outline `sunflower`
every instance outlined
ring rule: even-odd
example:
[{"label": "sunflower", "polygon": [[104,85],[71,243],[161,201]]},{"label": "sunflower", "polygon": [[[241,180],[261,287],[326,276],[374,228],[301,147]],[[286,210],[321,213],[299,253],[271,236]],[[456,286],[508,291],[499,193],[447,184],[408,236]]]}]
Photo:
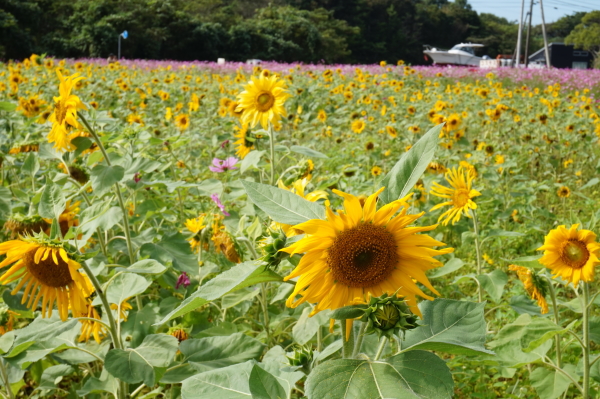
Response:
[{"label": "sunflower", "polygon": [[247,156],[250,151],[254,149],[254,143],[248,140],[248,124],[244,123],[241,127],[235,126],[236,134],[233,136],[239,139],[233,143],[237,145],[236,150],[236,155],[243,159]]},{"label": "sunflower", "polygon": [[389,126],[389,125],[385,127],[386,131],[392,138],[396,138],[398,134],[397,130],[392,126]]},{"label": "sunflower", "polygon": [[[94,321],[87,319],[79,321],[82,323],[80,336],[79,337],[78,342],[87,342],[93,336],[94,340],[99,344],[101,343],[102,339],[108,335],[108,331],[104,324]],[[88,302],[87,308],[82,312],[73,316],[80,317],[86,317],[98,320],[102,320],[97,310]]]},{"label": "sunflower", "polygon": [[54,143],[54,148],[62,151],[75,149],[71,142],[71,137],[70,130],[73,128],[78,128],[81,126],[77,120],[77,109],[87,109],[78,97],[71,94],[73,87],[76,83],[84,78],[76,74],[64,78],[57,68],[57,74],[60,80],[59,89],[59,96],[54,98],[54,113],[47,119],[53,123],[52,128],[48,136],[49,143]]},{"label": "sunflower", "polygon": [[79,272],[80,264],[76,261],[70,258],[62,243],[48,240],[41,235],[36,235],[9,241],[0,244],[0,255],[6,254],[6,259],[0,263],[0,268],[13,264],[11,268],[0,277],[0,283],[7,284],[20,280],[10,294],[14,295],[25,286],[22,302],[24,304],[27,300],[27,305],[32,311],[36,309],[41,298],[42,300],[42,317],[51,316],[55,301],[62,321],[67,320],[69,307],[77,314],[81,314],[87,310],[86,298],[90,296],[93,290],[87,277]]},{"label": "sunflower", "polygon": [[[426,277],[425,271],[442,265],[431,256],[451,253],[453,248],[435,250],[431,247],[446,245],[426,235],[417,235],[416,233],[433,230],[438,225],[419,227],[407,227],[425,213],[407,215],[408,197],[389,203],[376,211],[376,200],[383,187],[366,199],[363,206],[357,197],[337,190],[332,190],[344,198],[344,211],[333,212],[328,206],[326,220],[313,219],[293,227],[307,233],[304,238],[281,250],[290,254],[305,253],[297,267],[284,280],[288,280],[299,277],[292,294],[285,303],[289,307],[296,307],[305,302],[316,303],[311,315],[326,309],[336,309],[353,303],[357,300],[366,302],[371,297],[380,296],[384,293],[397,294],[405,298],[412,311],[420,315],[416,302],[416,295],[429,299],[434,299],[422,291],[412,279],[416,280],[439,296]],[[400,209],[399,215],[392,216]]]},{"label": "sunflower", "polygon": [[200,246],[201,242],[200,232],[207,226],[204,223],[205,219],[205,215],[201,215],[193,219],[186,219],[185,225],[188,230],[194,234],[194,236],[188,240],[190,244],[192,251],[194,251]]},{"label": "sunflower", "polygon": [[442,224],[447,225],[451,220],[453,225],[460,219],[461,213],[470,218],[469,209],[476,209],[478,205],[471,199],[482,194],[472,188],[472,182],[475,176],[470,171],[466,171],[461,165],[458,169],[454,168],[446,172],[445,176],[451,188],[442,186],[434,181],[431,194],[443,198],[450,200],[436,205],[429,212],[448,205],[452,208],[440,215],[438,222],[445,218]]},{"label": "sunflower", "polygon": [[240,263],[241,259],[235,243],[232,239],[227,231],[226,231],[224,226],[220,225],[220,223],[216,223],[213,227],[213,235],[211,239],[215,247],[217,253],[223,253],[226,258],[230,261],[234,263]]},{"label": "sunflower", "polygon": [[541,313],[544,314],[548,313],[548,305],[545,297],[547,289],[547,285],[544,280],[535,274],[528,268],[515,265],[509,265],[509,270],[517,272],[518,277],[523,284],[525,289],[531,298],[537,302],[541,309]]},{"label": "sunflower", "polygon": [[587,282],[594,280],[594,276],[595,266],[600,264],[597,253],[600,248],[600,244],[596,242],[596,236],[591,230],[577,230],[579,225],[574,223],[567,231],[564,225],[559,226],[555,229],[551,230],[545,238],[544,245],[537,250],[545,250],[543,257],[539,259],[539,262],[552,270],[554,279],[559,276],[565,280],[573,283],[576,288],[580,280]]},{"label": "sunflower", "polygon": [[327,115],[325,111],[323,110],[319,110],[317,117],[317,119],[323,123],[325,123],[327,119]]},{"label": "sunflower", "polygon": [[260,122],[261,126],[266,130],[269,122],[274,123],[278,122],[281,116],[286,116],[286,112],[283,104],[290,95],[286,91],[286,86],[284,80],[278,80],[276,75],[272,75],[268,77],[261,75],[259,78],[252,76],[244,91],[238,95],[238,100],[239,104],[236,110],[238,112],[243,111],[241,119],[243,123],[247,123],[254,127]]},{"label": "sunflower", "polygon": [[3,304],[0,307],[0,336],[14,329],[15,316],[21,315],[10,310],[7,305]]},{"label": "sunflower", "polygon": [[567,198],[569,197],[571,192],[569,188],[566,186],[561,186],[557,191],[557,193],[558,197],[563,198]]},{"label": "sunflower", "polygon": [[357,119],[352,122],[351,127],[352,131],[358,134],[362,133],[366,126],[366,123],[361,119]]},{"label": "sunflower", "polygon": [[181,131],[185,130],[189,127],[190,123],[189,115],[185,114],[179,114],[181,115],[177,115],[174,119],[175,124]]},{"label": "sunflower", "polygon": [[382,171],[382,168],[378,166],[374,166],[371,168],[371,172],[372,176],[376,177],[381,175]]},{"label": "sunflower", "polygon": [[44,231],[50,227],[50,224],[38,215],[26,216],[18,213],[11,216],[4,225],[4,230],[9,234],[11,239],[15,239],[21,235],[32,235]]}]

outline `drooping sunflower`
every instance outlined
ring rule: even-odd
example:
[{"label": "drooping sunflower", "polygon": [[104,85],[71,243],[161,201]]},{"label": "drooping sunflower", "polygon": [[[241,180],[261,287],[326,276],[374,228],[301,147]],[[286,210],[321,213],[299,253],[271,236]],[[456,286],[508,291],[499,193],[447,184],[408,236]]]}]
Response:
[{"label": "drooping sunflower", "polygon": [[469,210],[478,208],[476,203],[471,199],[482,194],[472,188],[472,183],[474,179],[474,175],[470,171],[466,171],[461,165],[458,169],[452,168],[446,172],[445,177],[451,187],[446,187],[434,182],[430,193],[438,197],[449,199],[450,200],[436,205],[430,211],[430,212],[448,205],[452,207],[440,215],[438,222],[444,219],[441,224],[446,225],[451,221],[453,225],[459,220],[462,214],[470,218]]},{"label": "drooping sunflower", "polygon": [[533,300],[537,301],[538,306],[540,306],[542,315],[548,313],[548,305],[545,297],[547,293],[547,285],[544,280],[534,273],[528,268],[516,265],[509,265],[509,270],[517,272],[518,277],[523,284],[525,289],[531,298]]},{"label": "drooping sunflower", "polygon": [[245,90],[238,95],[238,100],[239,104],[236,110],[237,112],[244,111],[241,118],[242,124],[246,123],[254,128],[259,122],[265,131],[268,127],[269,122],[274,123],[278,122],[281,116],[286,116],[286,111],[284,107],[284,103],[290,96],[286,89],[285,81],[278,79],[276,75],[271,75],[267,77],[261,74],[258,78],[253,75],[244,88]]},{"label": "drooping sunflower", "polygon": [[429,299],[434,299],[422,291],[413,280],[418,281],[434,293],[439,295],[426,276],[425,271],[442,265],[433,256],[451,253],[453,248],[436,250],[431,247],[446,245],[428,236],[415,233],[433,230],[438,226],[408,227],[425,213],[408,216],[408,197],[394,201],[376,210],[376,201],[383,188],[366,198],[363,206],[358,197],[336,190],[332,191],[344,198],[345,212],[339,211],[335,213],[327,206],[326,220],[313,219],[293,227],[307,233],[304,238],[281,250],[290,254],[305,253],[298,265],[285,280],[299,277],[294,290],[286,303],[288,307],[296,307],[304,302],[317,303],[311,315],[326,309],[335,309],[374,297],[387,293],[391,295],[395,293],[405,298],[412,311],[420,315],[416,302],[416,295]]},{"label": "drooping sunflower", "polygon": [[11,216],[4,225],[4,230],[9,234],[11,239],[15,239],[21,235],[32,235],[44,231],[51,226],[42,218],[38,215],[26,216],[17,213]]},{"label": "drooping sunflower", "polygon": [[551,270],[554,278],[559,276],[577,287],[580,280],[587,282],[594,280],[594,274],[596,265],[600,264],[598,257],[598,252],[600,249],[600,244],[596,240],[596,234],[589,230],[578,230],[579,224],[574,224],[568,229],[563,225],[559,226],[555,229],[551,230],[545,238],[544,245],[537,250],[544,250],[544,255],[538,261]]},{"label": "drooping sunflower", "polygon": [[61,74],[59,68],[56,71],[60,80],[59,89],[59,96],[54,98],[54,113],[48,119],[53,125],[48,137],[49,143],[54,143],[54,148],[62,151],[71,150],[75,147],[71,143],[71,129],[80,127],[77,117],[77,109],[87,109],[78,96],[71,94],[71,92],[76,83],[84,78],[76,74],[66,77]]},{"label": "drooping sunflower", "polygon": [[51,316],[55,301],[62,321],[67,320],[69,307],[78,314],[88,311],[86,299],[94,291],[88,278],[79,272],[80,264],[76,261],[70,258],[62,243],[50,240],[41,235],[36,235],[9,241],[0,244],[0,255],[6,255],[6,259],[0,263],[0,268],[13,264],[0,278],[0,284],[7,284],[20,280],[10,294],[15,295],[20,289],[24,287],[22,303],[33,310],[37,308],[38,303],[42,300],[42,317]]},{"label": "drooping sunflower", "polygon": [[[92,320],[86,319],[79,321],[82,323],[80,336],[79,337],[78,342],[87,342],[92,336],[99,345],[103,339],[108,335],[108,331],[104,324]],[[87,303],[87,308],[83,312],[78,314],[74,314],[75,317],[86,317],[98,320],[102,320],[98,312],[91,303]]]},{"label": "drooping sunflower", "polygon": [[236,145],[236,155],[238,155],[240,159],[244,159],[250,151],[254,149],[254,143],[248,139],[248,124],[242,124],[242,127],[235,126],[236,133],[234,135],[238,140],[233,143]]}]

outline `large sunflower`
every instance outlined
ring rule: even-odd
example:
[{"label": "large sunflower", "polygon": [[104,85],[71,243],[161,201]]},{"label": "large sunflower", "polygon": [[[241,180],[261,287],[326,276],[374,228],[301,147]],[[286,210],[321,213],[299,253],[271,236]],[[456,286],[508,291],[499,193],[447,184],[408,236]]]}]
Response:
[{"label": "large sunflower", "polygon": [[239,139],[233,143],[236,145],[236,154],[242,159],[246,157],[250,151],[254,149],[254,143],[248,140],[248,124],[244,123],[241,127],[235,126],[236,134],[233,136]]},{"label": "large sunflower", "polygon": [[62,244],[42,238],[42,236],[34,236],[5,242],[0,245],[0,255],[6,254],[6,259],[0,263],[0,268],[13,264],[0,278],[0,283],[7,284],[20,280],[10,294],[14,295],[24,287],[22,302],[34,311],[42,298],[42,317],[51,316],[55,301],[62,321],[67,320],[69,307],[77,314],[87,313],[87,304],[86,299],[94,291],[87,277],[79,272],[81,265],[70,257]]},{"label": "large sunflower", "polygon": [[482,194],[472,188],[472,183],[474,179],[475,175],[461,166],[457,169],[453,168],[447,171],[445,177],[451,187],[446,187],[434,182],[431,194],[443,198],[450,200],[436,205],[429,211],[433,211],[447,205],[452,207],[440,215],[438,222],[444,219],[441,224],[446,225],[451,221],[453,225],[459,220],[462,214],[470,218],[469,209],[476,209],[478,205],[471,199]]},{"label": "large sunflower", "polygon": [[238,100],[239,104],[236,110],[238,112],[243,111],[241,118],[242,123],[247,123],[254,127],[260,122],[261,126],[266,130],[269,122],[275,123],[279,121],[280,116],[286,116],[286,111],[283,105],[290,95],[285,91],[286,87],[284,80],[278,80],[276,76],[272,75],[268,77],[261,75],[259,78],[252,76],[244,91],[238,95]]},{"label": "large sunflower", "polygon": [[[429,299],[434,299],[419,288],[414,280],[418,281],[434,293],[439,295],[426,276],[425,271],[442,265],[433,256],[451,253],[453,248],[435,250],[431,247],[446,245],[428,236],[415,233],[433,230],[438,226],[408,227],[425,213],[406,215],[408,205],[405,198],[389,203],[376,211],[376,201],[383,188],[366,199],[363,206],[357,197],[336,190],[332,190],[344,198],[345,212],[339,211],[335,213],[327,206],[327,220],[313,219],[293,227],[306,233],[306,237],[282,250],[291,254],[305,253],[298,265],[285,280],[299,277],[294,290],[286,303],[288,307],[295,307],[306,301],[317,304],[311,314],[327,309],[335,309],[387,293],[404,297],[413,312],[421,315],[416,305],[416,295]],[[399,214],[394,216],[399,209]]]},{"label": "large sunflower", "polygon": [[75,147],[71,143],[72,136],[71,129],[80,127],[77,117],[77,109],[87,109],[78,96],[71,94],[72,89],[78,82],[84,78],[76,74],[64,78],[57,68],[57,74],[60,80],[59,89],[59,96],[54,98],[54,113],[47,119],[53,123],[51,131],[48,136],[48,142],[54,143],[54,147],[60,151],[71,150]]},{"label": "large sunflower", "polygon": [[559,276],[564,279],[573,283],[576,288],[580,280],[587,282],[594,280],[595,266],[599,264],[598,253],[600,249],[600,244],[596,240],[596,236],[591,230],[577,230],[579,225],[575,224],[568,229],[563,225],[559,226],[555,229],[551,230],[545,238],[544,245],[537,249],[545,251],[539,262],[552,270],[554,279]]}]

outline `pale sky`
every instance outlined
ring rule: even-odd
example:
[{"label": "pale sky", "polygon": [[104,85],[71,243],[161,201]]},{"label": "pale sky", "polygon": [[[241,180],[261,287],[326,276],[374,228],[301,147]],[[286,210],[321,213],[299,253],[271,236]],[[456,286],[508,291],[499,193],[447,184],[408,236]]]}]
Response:
[{"label": "pale sky", "polygon": [[[542,0],[544,8],[544,16],[547,23],[555,21],[565,15],[572,14],[579,11],[588,12],[595,10],[600,10],[600,0]],[[510,21],[519,21],[521,9],[521,0],[467,0],[474,10],[480,13],[490,13],[507,19]],[[541,24],[541,14],[539,0],[535,0],[533,9],[532,24],[534,25]],[[525,0],[525,10],[523,15],[524,19],[529,10],[530,0]]]}]

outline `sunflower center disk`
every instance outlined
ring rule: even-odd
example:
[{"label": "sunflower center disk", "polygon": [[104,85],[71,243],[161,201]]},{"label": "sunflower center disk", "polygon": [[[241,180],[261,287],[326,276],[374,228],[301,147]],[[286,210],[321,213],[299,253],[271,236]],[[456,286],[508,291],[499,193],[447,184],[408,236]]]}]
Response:
[{"label": "sunflower center disk", "polygon": [[453,198],[453,202],[456,207],[463,207],[468,203],[469,199],[469,191],[465,189],[460,189],[456,190]]},{"label": "sunflower center disk", "polygon": [[68,265],[58,255],[58,265],[54,264],[51,253],[46,260],[42,260],[37,264],[35,263],[34,258],[36,251],[34,250],[24,255],[23,260],[29,272],[41,283],[47,286],[54,287],[66,287],[73,281],[70,274]]},{"label": "sunflower center disk", "polygon": [[393,235],[385,227],[368,224],[361,224],[356,227],[345,231],[338,235],[328,252],[327,261],[335,280],[350,287],[371,287],[387,279],[400,260],[397,254],[397,244]]},{"label": "sunflower center disk", "polygon": [[577,240],[569,240],[565,246],[561,255],[562,260],[568,265],[573,268],[577,269],[581,268],[585,265],[589,258],[589,252],[586,245],[582,242]]},{"label": "sunflower center disk", "polygon": [[268,111],[273,105],[274,103],[275,98],[274,97],[271,93],[267,92],[262,92],[258,95],[257,100],[257,107],[259,111],[264,112]]}]

